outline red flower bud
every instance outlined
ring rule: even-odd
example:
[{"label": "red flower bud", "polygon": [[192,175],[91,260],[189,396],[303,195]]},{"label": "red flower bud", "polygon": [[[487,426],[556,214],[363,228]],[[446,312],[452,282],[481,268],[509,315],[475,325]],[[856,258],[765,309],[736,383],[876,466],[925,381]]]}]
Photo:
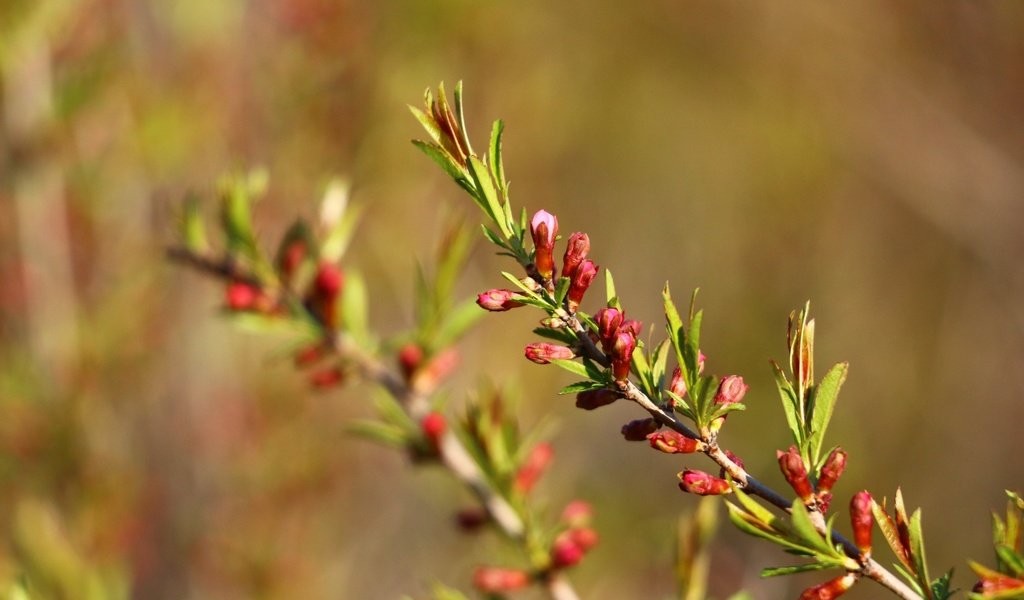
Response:
[{"label": "red flower bud", "polygon": [[423,351],[420,346],[414,343],[407,343],[400,348],[397,355],[399,365],[404,377],[407,382],[411,380],[413,375],[421,365],[424,356]]},{"label": "red flower bud", "polygon": [[451,347],[440,352],[435,355],[423,366],[418,371],[415,376],[414,387],[419,390],[431,390],[452,373],[459,363],[459,354],[457,348]]},{"label": "red flower bud", "polygon": [[705,365],[706,357],[702,352],[698,351],[698,374],[703,374],[704,369]]},{"label": "red flower bud", "polygon": [[651,447],[668,454],[686,454],[693,453],[700,450],[703,444],[697,440],[672,430],[651,432],[647,437]]},{"label": "red flower bud", "polygon": [[334,264],[325,262],[320,264],[314,284],[317,291],[332,300],[341,292],[344,281],[344,274],[340,267]]},{"label": "red flower bud", "polygon": [[833,495],[831,491],[826,491],[817,493],[817,499],[819,510],[823,513],[827,513],[833,498]]},{"label": "red flower bud", "polygon": [[313,387],[319,389],[326,389],[340,384],[343,380],[343,371],[339,368],[333,367],[313,373],[310,377],[310,382]]},{"label": "red flower bud", "polygon": [[635,338],[640,338],[642,330],[642,322],[638,320],[632,319],[627,319],[622,322],[620,329],[629,331],[633,334]]},{"label": "red flower bud", "polygon": [[609,353],[614,342],[614,337],[616,332],[624,319],[624,315],[623,311],[610,307],[599,309],[595,316],[595,320],[598,326],[598,334],[605,352]]},{"label": "red flower bud", "polygon": [[676,367],[674,370],[669,386],[669,390],[681,398],[685,397],[687,391],[685,379],[680,368]]},{"label": "red flower bud", "polygon": [[552,569],[559,569],[574,566],[580,562],[584,556],[586,552],[582,547],[573,540],[571,536],[564,535],[569,532],[562,532],[555,540],[552,546],[550,555],[551,565]]},{"label": "red flower bud", "polygon": [[795,446],[791,446],[787,452],[777,451],[777,456],[780,468],[786,480],[797,494],[805,503],[811,500],[813,494],[804,462],[799,452]]},{"label": "red flower bud", "polygon": [[872,498],[868,491],[861,491],[854,495],[850,503],[851,523],[854,535],[854,542],[864,557],[868,557],[871,553],[871,542],[874,519],[872,509]]},{"label": "red flower bud", "polygon": [[988,595],[994,595],[1002,592],[1006,592],[1016,590],[1024,590],[1024,580],[1014,578],[1007,576],[1001,576],[997,577],[983,579],[973,586],[972,592]]},{"label": "red flower bud", "polygon": [[544,210],[540,210],[534,216],[531,222],[531,231],[535,249],[534,263],[539,274],[547,280],[553,279],[554,273],[553,250],[558,228],[557,218]]},{"label": "red flower bud", "polygon": [[297,352],[294,357],[294,363],[296,367],[304,367],[309,366],[317,362],[327,354],[327,348],[320,344],[310,346]]},{"label": "red flower bud", "polygon": [[842,449],[837,447],[828,456],[820,471],[817,487],[819,493],[830,491],[833,486],[842,474],[845,468],[847,460],[847,453]]},{"label": "red flower bud", "polygon": [[600,537],[597,531],[589,527],[575,527],[568,530],[568,532],[575,543],[585,551],[588,551],[597,545]]},{"label": "red flower bud", "polygon": [[590,242],[587,233],[575,232],[569,238],[563,260],[563,267],[562,276],[572,279],[577,269],[586,257],[590,249]]},{"label": "red flower bud", "polygon": [[241,311],[250,310],[256,307],[257,302],[262,294],[261,290],[251,284],[239,282],[232,282],[227,287],[225,293],[225,301],[228,308],[235,311]]},{"label": "red flower bud", "polygon": [[750,387],[744,383],[742,376],[731,375],[725,377],[721,380],[714,399],[715,404],[725,405],[737,403],[741,402],[745,394]]},{"label": "red flower bud", "polygon": [[473,578],[473,584],[479,591],[492,594],[506,592],[524,588],[529,584],[531,579],[529,574],[524,570],[494,567],[479,567],[475,572]]},{"label": "red flower bud", "polygon": [[577,396],[576,403],[576,407],[586,410],[592,410],[610,404],[622,396],[619,392],[605,388],[580,392]]},{"label": "red flower bud", "polygon": [[439,451],[441,439],[447,427],[446,421],[443,415],[437,412],[429,412],[421,421],[420,425],[422,432],[432,448],[435,452]]},{"label": "red flower bud", "polygon": [[494,312],[500,312],[507,311],[513,308],[523,306],[523,303],[516,301],[517,295],[510,290],[504,289],[492,289],[478,295],[477,304],[486,310]]},{"label": "red flower bud", "polygon": [[572,527],[583,527],[590,523],[593,513],[593,509],[589,502],[581,500],[572,500],[563,510],[560,517],[561,521]]},{"label": "red flower bud", "polygon": [[570,360],[575,357],[575,353],[571,348],[561,345],[543,342],[537,342],[526,345],[524,352],[527,359],[538,364],[549,364],[551,360],[557,359]]},{"label": "red flower bud", "polygon": [[583,298],[585,293],[598,273],[599,267],[589,260],[585,260],[578,267],[573,275],[567,295],[567,303],[570,312],[575,312]]},{"label": "red flower bud", "polygon": [[307,250],[305,240],[298,239],[291,242],[280,255],[278,263],[278,267],[283,279],[287,282],[291,279],[306,256]]},{"label": "red flower bud", "polygon": [[705,472],[687,469],[679,474],[680,481],[679,485],[680,489],[686,492],[701,496],[710,495],[720,495],[730,493],[731,489],[728,483],[725,479],[715,477]]},{"label": "red flower bud", "polygon": [[515,476],[514,487],[519,493],[526,494],[531,490],[542,475],[544,471],[551,462],[553,458],[553,448],[549,443],[543,442],[533,447]]},{"label": "red flower bud", "polygon": [[829,581],[807,589],[801,594],[798,600],[832,600],[840,596],[854,584],[856,580],[856,576],[850,572]]},{"label": "red flower bud", "polygon": [[631,331],[623,331],[620,327],[620,331],[616,333],[614,342],[611,349],[611,359],[613,375],[616,381],[624,381],[628,379],[630,371],[632,355],[636,346],[636,339]]},{"label": "red flower bud", "polygon": [[652,418],[632,420],[621,427],[621,432],[626,441],[645,441],[648,435],[659,429],[660,425]]}]

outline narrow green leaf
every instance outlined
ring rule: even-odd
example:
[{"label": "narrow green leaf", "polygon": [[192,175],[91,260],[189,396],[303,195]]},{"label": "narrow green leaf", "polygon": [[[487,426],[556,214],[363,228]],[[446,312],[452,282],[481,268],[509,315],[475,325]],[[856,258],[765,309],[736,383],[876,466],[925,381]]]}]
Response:
[{"label": "narrow green leaf", "polygon": [[485,207],[485,211],[499,228],[506,238],[512,237],[513,233],[504,217],[504,212],[488,170],[478,158],[470,155],[467,165],[481,196],[481,205]]},{"label": "narrow green leaf", "polygon": [[430,136],[434,143],[440,143],[441,139],[441,132],[437,124],[434,119],[422,110],[411,105],[407,105],[413,115]]},{"label": "narrow green leaf", "polygon": [[836,564],[818,562],[805,564],[781,567],[766,568],[762,569],[760,576],[765,578],[770,577],[788,575],[806,572],[816,571],[836,568]]},{"label": "narrow green leaf", "polygon": [[[517,277],[510,273],[502,271],[501,275],[514,285],[529,298],[538,301],[543,302],[542,298],[535,292],[522,283]],[[544,303],[545,307],[548,303]]]},{"label": "narrow green leaf", "polygon": [[999,544],[994,548],[1001,565],[1005,567],[1007,571],[1015,577],[1020,578],[1024,573],[1024,559],[1011,548],[1008,546]]},{"label": "narrow green leaf", "polygon": [[[492,243],[502,248],[508,249],[510,251],[512,250],[505,241],[500,236],[485,225],[482,224],[481,227],[486,238]],[[504,253],[509,256],[516,258],[514,254]]]},{"label": "narrow green leaf", "polygon": [[556,305],[561,306],[568,292],[571,282],[569,278],[565,277],[560,277],[556,284],[554,296]]},{"label": "narrow green leaf", "polygon": [[380,422],[371,420],[358,419],[352,421],[347,425],[346,429],[349,433],[364,437],[389,446],[401,448],[407,446],[411,441],[407,432],[395,426]]},{"label": "narrow green leaf", "polygon": [[668,335],[675,351],[677,362],[683,374],[685,380],[689,386],[692,378],[683,357],[684,338],[682,322],[675,305],[672,301],[668,282],[666,282],[663,292],[664,308],[666,318]]},{"label": "narrow green leaf", "polygon": [[770,361],[789,429],[797,446],[801,449],[804,445],[802,421],[798,406],[796,391],[783,370],[774,360]]},{"label": "narrow green leaf", "polygon": [[468,174],[464,170],[450,153],[439,145],[419,140],[412,140],[412,143],[429,157],[436,163],[454,180],[470,192],[477,204],[484,208],[480,201],[475,196],[475,191],[472,187],[466,188]]},{"label": "narrow green leaf", "polygon": [[573,394],[585,391],[604,388],[606,384],[589,380],[574,383],[564,387],[557,393],[561,395]]},{"label": "narrow green leaf", "polygon": [[481,310],[474,299],[470,298],[462,302],[448,313],[442,324],[434,341],[434,345],[439,348],[443,348],[455,342],[487,312]]},{"label": "narrow green leaf", "polygon": [[612,302],[617,300],[617,294],[613,276],[609,268],[605,270],[606,299],[610,307],[612,306]]},{"label": "narrow green leaf", "polygon": [[814,527],[807,508],[799,498],[794,500],[791,509],[791,522],[799,538],[806,542],[809,547],[826,556],[834,556],[837,551],[832,545],[830,541],[826,541]]},{"label": "narrow green leaf", "polygon": [[500,120],[496,120],[492,126],[492,131],[490,140],[489,157],[490,167],[493,178],[504,196],[507,190],[507,184],[504,171],[502,155],[502,140],[504,129],[504,123]]},{"label": "narrow green leaf", "polygon": [[840,389],[846,378],[848,370],[848,363],[842,362],[833,366],[813,389],[811,397],[811,419],[809,437],[809,454],[813,464],[818,464],[825,433],[829,424]]},{"label": "narrow green leaf", "polygon": [[921,509],[916,509],[910,518],[909,525],[909,529],[911,548],[911,552],[918,580],[922,587],[930,593],[930,578],[928,574],[921,521]]},{"label": "narrow green leaf", "polygon": [[350,336],[355,340],[358,345],[365,345],[370,339],[369,326],[369,303],[365,280],[360,271],[352,269],[347,272],[344,294],[341,294],[341,311],[343,327]]},{"label": "narrow green leaf", "polygon": [[470,155],[474,154],[471,146],[465,121],[463,102],[463,85],[461,80],[457,82],[454,91],[454,111],[458,126],[461,133],[460,139],[462,144]]},{"label": "narrow green leaf", "polygon": [[534,334],[544,338],[550,339],[561,342],[567,345],[571,345],[579,342],[574,333],[564,328],[560,329],[553,329],[541,326],[542,327],[537,327],[532,330]]},{"label": "narrow green leaf", "polygon": [[574,360],[552,359],[550,363],[581,377],[590,378],[590,376],[585,365]]},{"label": "narrow green leaf", "polygon": [[205,228],[200,209],[200,201],[197,195],[191,194],[185,200],[180,219],[180,234],[183,244],[189,251],[200,254],[205,253],[209,248]]},{"label": "narrow green leaf", "polygon": [[952,596],[953,592],[950,588],[953,574],[953,569],[951,569],[940,577],[934,580],[931,584],[932,597],[936,600],[945,600]]}]

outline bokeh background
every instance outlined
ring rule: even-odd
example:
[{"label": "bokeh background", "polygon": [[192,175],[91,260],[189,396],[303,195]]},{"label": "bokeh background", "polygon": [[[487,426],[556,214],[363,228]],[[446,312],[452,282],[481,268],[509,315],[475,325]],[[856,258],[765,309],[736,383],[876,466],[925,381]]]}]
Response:
[{"label": "bokeh background", "polygon": [[[403,456],[344,434],[346,420],[371,413],[364,387],[314,395],[279,354],[280,341],[238,332],[215,315],[223,297],[218,285],[164,261],[176,207],[187,190],[209,193],[223,171],[263,165],[271,175],[270,195],[258,206],[258,222],[269,241],[296,215],[311,215],[329,177],[346,176],[366,214],[349,260],[369,276],[374,322],[386,333],[410,325],[411,267],[428,259],[448,214],[478,218],[460,191],[407,142],[421,133],[405,107],[438,81],[465,81],[470,131],[482,146],[492,118],[506,119],[506,162],[516,204],[557,213],[563,232],[588,231],[597,262],[612,271],[632,316],[657,323],[659,290],[670,279],[679,298],[699,285],[710,371],[743,374],[751,386],[748,412],[730,419],[724,441],[775,485],[774,450],[788,444],[767,360],[784,354],[786,316],[809,298],[817,319],[819,363],[852,362],[832,434],[852,455],[838,497],[866,488],[889,497],[901,484],[910,506],[922,506],[932,572],[955,565],[961,588],[973,584],[963,559],[990,561],[989,514],[1004,504],[1002,490],[1023,485],[1024,368],[1024,2],[736,2],[243,0],[5,0],[0,7],[0,575],[6,582],[26,572],[64,597],[207,598],[421,598],[435,578],[467,590],[472,565],[501,554],[500,543],[455,533],[450,516],[468,497],[441,473],[411,469]],[[603,543],[573,577],[586,598],[667,598],[673,595],[672,556],[676,517],[695,506],[674,484],[683,462],[620,441],[618,427],[638,414],[625,404],[584,415],[554,393],[568,376],[521,360],[534,316],[523,311],[488,318],[463,344],[463,367],[451,392],[457,403],[484,380],[517,394],[525,426],[553,422],[557,462],[543,492],[555,505],[577,496],[594,502]],[[776,549],[723,529],[716,546],[713,591],[720,598],[744,586],[758,598],[787,598],[818,578],[762,582],[758,568],[792,561]],[[480,243],[459,287],[467,295],[500,284],[501,261]],[[881,590],[867,583],[850,597],[879,598]]]}]

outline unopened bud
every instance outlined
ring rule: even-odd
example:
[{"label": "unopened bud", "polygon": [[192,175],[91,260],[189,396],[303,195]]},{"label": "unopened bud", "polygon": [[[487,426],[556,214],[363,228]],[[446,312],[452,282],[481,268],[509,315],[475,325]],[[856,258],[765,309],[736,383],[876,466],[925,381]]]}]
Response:
[{"label": "unopened bud", "polygon": [[856,576],[850,572],[829,581],[807,589],[801,594],[798,600],[832,600],[839,597],[849,589],[856,582]]},{"label": "unopened bud", "polygon": [[294,356],[294,363],[296,367],[304,367],[309,366],[317,362],[327,354],[327,348],[321,344],[310,346],[299,351]]},{"label": "unopened bud", "polygon": [[656,420],[652,418],[645,418],[631,421],[623,425],[621,429],[621,433],[626,441],[645,441],[648,435],[658,430],[660,426]]},{"label": "unopened bud", "polygon": [[685,378],[683,377],[682,370],[678,367],[676,367],[673,372],[669,387],[669,391],[681,398],[685,397],[687,391]]},{"label": "unopened bud", "polygon": [[972,592],[1000,598],[1021,597],[1016,596],[998,595],[1002,592],[1019,591],[1024,592],[1024,580],[1015,578],[1008,576],[997,576],[983,579],[973,586]]},{"label": "unopened bud", "polygon": [[605,388],[600,389],[588,390],[578,393],[576,401],[576,407],[586,410],[592,410],[610,404],[622,396],[619,392]]},{"label": "unopened bud", "polygon": [[587,552],[598,544],[600,537],[596,530],[589,527],[573,527],[567,531],[575,543]]},{"label": "unopened bud", "polygon": [[255,308],[262,292],[256,287],[248,283],[236,282],[232,282],[227,287],[225,291],[225,302],[228,308],[235,311],[243,311]]},{"label": "unopened bud", "polygon": [[577,269],[586,257],[590,249],[590,242],[587,233],[575,232],[569,238],[563,258],[563,267],[562,276],[572,279]]},{"label": "unopened bud", "polygon": [[310,382],[313,387],[319,389],[325,389],[336,386],[342,382],[344,378],[343,371],[339,368],[335,367],[317,371],[310,376]]},{"label": "unopened bud", "polygon": [[719,478],[702,471],[688,469],[678,474],[680,481],[679,485],[680,489],[686,492],[701,496],[712,495],[722,495],[732,492],[729,483],[725,479]]},{"label": "unopened bud", "polygon": [[599,267],[589,260],[584,260],[578,267],[573,275],[567,295],[567,304],[570,312],[575,312],[583,298],[585,293],[598,273]]},{"label": "unopened bud", "polygon": [[549,443],[543,442],[534,446],[517,472],[514,481],[514,488],[520,493],[525,494],[529,492],[535,485],[553,458],[553,448]]},{"label": "unopened bud", "polygon": [[869,557],[871,553],[871,543],[874,520],[872,509],[872,498],[868,491],[861,491],[854,495],[850,503],[851,523],[854,535],[854,542],[864,557]]},{"label": "unopened bud", "polygon": [[695,439],[684,435],[673,430],[665,430],[651,433],[647,437],[651,447],[668,454],[687,454],[697,452],[702,448],[703,444]]},{"label": "unopened bud", "polygon": [[480,591],[486,593],[494,594],[512,591],[524,588],[529,584],[531,579],[529,574],[524,570],[494,567],[480,567],[474,572],[473,581],[474,587]]},{"label": "unopened bud", "polygon": [[452,373],[458,365],[460,360],[458,351],[455,347],[450,347],[436,354],[423,366],[417,372],[415,378],[415,387],[420,390],[430,390],[434,388]]},{"label": "unopened bud", "polygon": [[598,327],[598,334],[605,352],[609,353],[614,342],[615,334],[624,319],[624,313],[619,309],[611,307],[601,308],[594,317]]},{"label": "unopened bud", "polygon": [[780,468],[786,480],[797,494],[802,501],[809,502],[812,498],[813,492],[808,477],[806,467],[800,454],[795,446],[791,446],[787,452],[777,451],[777,456]]},{"label": "unopened bud", "polygon": [[830,491],[845,469],[847,460],[847,453],[842,449],[837,447],[827,457],[820,471],[817,487],[819,493]]},{"label": "unopened bud", "polygon": [[727,405],[741,402],[749,387],[744,381],[741,376],[734,375],[730,375],[725,377],[720,381],[718,389],[714,398],[715,403],[721,405]]},{"label": "unopened bud", "polygon": [[477,304],[486,310],[493,312],[500,312],[507,311],[513,308],[523,306],[523,303],[516,301],[517,295],[510,290],[504,289],[492,289],[478,295]]},{"label": "unopened bud", "polygon": [[341,291],[344,281],[344,275],[342,269],[338,266],[334,264],[325,262],[319,266],[314,284],[318,292],[331,299],[335,298]]},{"label": "unopened bud", "polygon": [[279,255],[278,268],[284,281],[289,282],[307,255],[306,241],[299,239],[295,239],[287,245],[283,252]]},{"label": "unopened bud", "polygon": [[430,412],[422,419],[420,424],[422,432],[433,450],[438,453],[440,447],[440,441],[447,427],[446,421],[443,415],[437,412]]},{"label": "unopened bud", "polygon": [[420,367],[424,356],[422,348],[418,345],[414,343],[407,343],[400,348],[397,355],[399,365],[404,377],[407,382],[411,380],[413,375]]},{"label": "unopened bud", "polygon": [[566,505],[560,516],[561,521],[571,527],[582,527],[589,524],[593,515],[593,509],[590,503],[582,500],[573,500]]},{"label": "unopened bud", "polygon": [[551,549],[551,568],[560,569],[574,566],[580,562],[585,555],[598,541],[598,534],[590,528],[573,528],[563,532],[556,537]]},{"label": "unopened bud", "polygon": [[642,330],[642,322],[638,320],[632,319],[627,319],[622,322],[620,329],[625,330],[631,332],[635,338],[640,338]]},{"label": "unopened bud", "polygon": [[631,331],[623,331],[620,327],[620,331],[616,333],[614,342],[611,351],[611,359],[613,375],[616,381],[624,381],[628,379],[630,371],[632,355],[636,346],[636,339]]},{"label": "unopened bud", "polygon": [[536,213],[531,221],[531,232],[535,248],[534,263],[539,274],[547,280],[553,279],[554,273],[553,250],[558,228],[557,218],[544,210],[540,210]]},{"label": "unopened bud", "polygon": [[528,344],[524,350],[524,355],[531,361],[538,364],[549,364],[551,360],[559,359],[564,360],[570,360],[575,357],[575,353],[571,348],[557,344],[542,342]]}]

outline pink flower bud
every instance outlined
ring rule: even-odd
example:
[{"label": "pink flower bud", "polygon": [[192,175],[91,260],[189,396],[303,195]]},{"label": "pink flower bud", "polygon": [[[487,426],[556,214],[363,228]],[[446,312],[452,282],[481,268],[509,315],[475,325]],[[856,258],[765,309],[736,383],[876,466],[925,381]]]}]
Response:
[{"label": "pink flower bud", "polygon": [[447,427],[446,421],[443,415],[437,412],[429,412],[421,421],[420,426],[424,435],[431,447],[435,452],[439,451],[441,439],[445,432]]},{"label": "pink flower bud", "polygon": [[615,334],[624,319],[624,315],[623,311],[610,307],[600,309],[594,317],[598,327],[598,336],[606,353],[610,352],[614,339]]},{"label": "pink flower bud", "polygon": [[629,331],[633,334],[635,338],[640,338],[642,330],[642,322],[638,320],[632,319],[627,319],[622,322],[620,329]]},{"label": "pink flower bud", "polygon": [[514,488],[520,493],[525,494],[529,492],[535,485],[553,459],[553,448],[549,443],[543,442],[534,446],[517,472],[514,481]]},{"label": "pink flower bud", "polygon": [[334,264],[324,262],[319,266],[314,284],[317,291],[332,300],[341,292],[344,281],[344,274],[340,267]]},{"label": "pink flower bud", "polygon": [[549,364],[551,360],[557,359],[566,360],[570,360],[575,357],[575,353],[571,348],[557,344],[542,342],[537,342],[526,345],[524,352],[527,359],[538,364]]},{"label": "pink flower bud", "polygon": [[698,351],[698,375],[703,374],[704,369],[705,365],[706,357],[702,352]]},{"label": "pink flower bud", "polygon": [[856,582],[856,576],[850,572],[829,581],[807,589],[801,594],[798,600],[832,600],[840,596],[848,590]]},{"label": "pink flower bud", "polygon": [[819,494],[830,490],[842,474],[845,468],[847,460],[847,453],[840,448],[836,448],[827,457],[821,469],[817,487]]},{"label": "pink flower bud", "polygon": [[619,392],[605,388],[580,392],[577,396],[576,403],[576,407],[586,410],[592,410],[610,404],[622,396]]},{"label": "pink flower bud", "polygon": [[1008,597],[1006,596],[996,596],[1001,592],[1006,592],[1018,590],[1024,590],[1024,580],[1013,578],[1009,576],[999,576],[986,578],[980,581],[972,587],[972,592],[995,597]]},{"label": "pink flower bud", "polygon": [[558,229],[557,217],[541,209],[534,216],[531,222],[531,231],[535,249],[534,263],[539,274],[547,280],[553,279],[554,273],[553,251]]},{"label": "pink flower bud", "polygon": [[700,450],[703,444],[697,440],[672,430],[665,430],[651,433],[647,437],[651,447],[668,454],[686,454],[693,453]]},{"label": "pink flower bud", "polygon": [[669,390],[681,398],[685,397],[687,391],[685,379],[680,368],[676,367],[674,370],[669,386]]},{"label": "pink flower bud", "polygon": [[407,343],[400,348],[397,355],[399,365],[404,377],[407,382],[411,380],[413,375],[420,367],[424,357],[423,352],[419,345],[412,343]]},{"label": "pink flower bud", "polygon": [[620,331],[616,333],[613,345],[611,349],[611,359],[613,375],[616,381],[623,381],[627,380],[629,376],[632,356],[636,346],[636,339],[631,331],[623,331],[620,327]]},{"label": "pink flower bud", "polygon": [[262,292],[254,286],[246,283],[238,282],[232,282],[227,287],[225,293],[225,301],[228,308],[234,311],[243,311],[255,308]]},{"label": "pink flower bud", "polygon": [[680,481],[679,485],[680,489],[686,492],[701,496],[712,495],[722,495],[732,492],[727,480],[721,478],[715,477],[705,472],[687,469],[679,474]]},{"label": "pink flower bud", "polygon": [[811,501],[813,495],[806,468],[802,458],[798,450],[795,446],[791,446],[787,452],[777,451],[777,456],[780,468],[786,480],[804,503]]},{"label": "pink flower bud", "polygon": [[575,312],[583,298],[585,293],[598,273],[599,267],[590,260],[585,260],[578,266],[573,275],[568,292],[566,297],[568,306],[570,312]]},{"label": "pink flower bud", "polygon": [[529,574],[524,570],[494,567],[478,567],[473,576],[473,584],[475,588],[484,593],[495,594],[521,589],[529,585],[531,579]]},{"label": "pink flower bud", "polygon": [[574,566],[580,562],[584,556],[586,552],[571,536],[565,534],[569,532],[564,532],[557,537],[552,545],[550,557],[552,569],[560,569]]},{"label": "pink flower bud", "polygon": [[281,254],[278,264],[278,268],[283,280],[287,282],[291,280],[299,266],[305,258],[307,253],[306,242],[300,239],[296,239],[289,243],[285,249]]},{"label": "pink flower bud", "polygon": [[340,368],[333,367],[313,373],[310,377],[310,382],[313,387],[317,389],[325,389],[336,386],[343,382],[344,377],[343,372]]},{"label": "pink flower bud", "polygon": [[415,378],[415,387],[420,390],[429,390],[434,388],[452,373],[458,365],[460,360],[458,351],[455,347],[450,347],[436,354],[423,366],[417,372]]},{"label": "pink flower bud", "polygon": [[715,404],[725,405],[737,403],[741,402],[745,394],[750,387],[744,383],[742,376],[730,375],[722,379],[720,383],[714,399]]},{"label": "pink flower bud", "polygon": [[621,432],[626,441],[645,441],[648,435],[657,430],[661,426],[652,418],[632,420],[621,427]]},{"label": "pink flower bud", "polygon": [[872,509],[872,498],[868,491],[861,491],[854,495],[850,503],[851,523],[854,535],[854,542],[864,556],[871,556],[871,543],[874,520]]},{"label": "pink flower bud", "polygon": [[589,502],[581,500],[573,500],[564,508],[560,516],[560,520],[571,527],[582,527],[588,525],[592,519],[593,509]]},{"label": "pink flower bud", "polygon": [[477,304],[486,310],[494,312],[502,312],[524,305],[514,299],[518,296],[510,290],[504,289],[492,289],[478,295]]},{"label": "pink flower bud", "polygon": [[586,257],[590,249],[590,242],[587,233],[575,232],[569,238],[563,260],[563,267],[562,276],[572,279],[577,269]]},{"label": "pink flower bud", "polygon": [[567,531],[575,543],[585,551],[588,551],[597,545],[600,537],[597,531],[589,527],[573,527]]}]

